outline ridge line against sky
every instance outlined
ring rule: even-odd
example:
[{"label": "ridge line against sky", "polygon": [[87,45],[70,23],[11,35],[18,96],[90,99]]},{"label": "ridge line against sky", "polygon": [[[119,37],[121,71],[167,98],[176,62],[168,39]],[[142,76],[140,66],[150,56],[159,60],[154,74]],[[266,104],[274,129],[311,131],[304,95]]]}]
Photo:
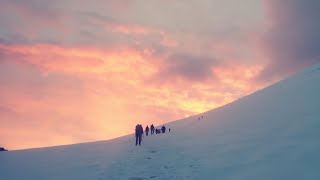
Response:
[{"label": "ridge line against sky", "polygon": [[320,2],[316,0],[301,1],[297,0],[278,1],[274,0],[245,0],[236,3],[230,0],[204,0],[200,2],[195,0],[180,1],[136,0],[94,0],[90,1],[78,0],[63,1],[35,0],[0,0],[0,124],[0,145],[10,149],[17,149],[47,146],[108,139],[131,133],[136,123],[147,124],[160,124],[209,110],[223,105],[266,86],[308,66],[320,62],[320,37],[318,33],[320,29],[319,17]]}]

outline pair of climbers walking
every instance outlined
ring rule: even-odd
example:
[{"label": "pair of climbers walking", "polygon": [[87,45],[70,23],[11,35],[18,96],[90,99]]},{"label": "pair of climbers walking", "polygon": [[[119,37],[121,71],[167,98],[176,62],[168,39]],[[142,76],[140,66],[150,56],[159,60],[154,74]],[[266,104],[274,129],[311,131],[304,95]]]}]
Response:
[{"label": "pair of climbers walking", "polygon": [[[167,127],[163,126],[159,129],[156,128],[155,130],[156,134],[166,133],[164,132],[166,132],[166,128]],[[172,129],[169,129],[169,133],[171,130]]]}]

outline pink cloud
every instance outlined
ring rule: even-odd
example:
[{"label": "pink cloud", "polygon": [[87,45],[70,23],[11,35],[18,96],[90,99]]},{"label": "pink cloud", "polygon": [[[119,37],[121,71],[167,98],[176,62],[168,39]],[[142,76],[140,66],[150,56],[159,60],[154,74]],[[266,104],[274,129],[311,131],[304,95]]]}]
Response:
[{"label": "pink cloud", "polygon": [[99,20],[94,20],[100,24],[103,24],[106,30],[118,33],[129,35],[140,35],[152,37],[159,37],[160,39],[160,44],[167,47],[177,47],[179,43],[178,42],[173,36],[174,35],[169,35],[169,33],[164,31],[165,30],[157,29],[155,28],[137,24],[134,24],[118,23],[112,22],[107,22]]},{"label": "pink cloud", "polygon": [[[150,81],[165,66],[166,61],[160,60],[162,56],[157,57],[152,49],[141,51],[129,48],[117,49],[102,49],[91,47],[76,47],[70,48],[47,44],[29,45],[8,45],[0,44],[0,51],[4,60],[0,62],[0,66],[8,71],[1,71],[1,106],[10,109],[16,113],[7,113],[6,118],[0,120],[2,124],[10,125],[11,132],[5,126],[1,126],[0,136],[11,140],[5,141],[7,147],[16,149],[30,147],[46,146],[111,138],[130,133],[137,122],[144,124],[159,124],[205,111],[222,105],[253,91],[257,88],[251,80],[261,67],[238,66],[235,68],[224,66],[213,67],[209,69],[217,77],[208,81],[191,81],[187,79],[180,79],[176,81],[167,81],[163,84],[159,84],[156,78]],[[29,142],[22,143],[20,136],[28,137]],[[37,131],[40,127],[44,131]]]}]

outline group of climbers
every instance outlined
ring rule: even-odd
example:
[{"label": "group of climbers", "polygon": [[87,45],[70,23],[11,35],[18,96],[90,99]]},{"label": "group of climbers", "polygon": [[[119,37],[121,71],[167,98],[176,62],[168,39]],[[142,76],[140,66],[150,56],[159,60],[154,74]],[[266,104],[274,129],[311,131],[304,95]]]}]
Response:
[{"label": "group of climbers", "polygon": [[[159,129],[154,127],[153,123],[150,127],[150,129],[148,125],[146,126],[145,131],[146,136],[150,135],[149,134],[149,130],[151,135],[155,134],[159,134],[167,132],[166,131],[166,127],[164,125]],[[136,145],[136,146],[139,145],[139,146],[141,145],[142,137],[144,133],[144,130],[141,124],[137,124],[135,129]],[[171,130],[169,127],[169,132],[171,132]]]}]

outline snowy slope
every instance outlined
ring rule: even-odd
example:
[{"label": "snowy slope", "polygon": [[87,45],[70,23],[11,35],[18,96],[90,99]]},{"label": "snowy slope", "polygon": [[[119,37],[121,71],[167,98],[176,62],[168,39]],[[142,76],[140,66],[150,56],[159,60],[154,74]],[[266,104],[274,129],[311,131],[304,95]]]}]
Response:
[{"label": "snowy slope", "polygon": [[[162,134],[144,138],[141,147],[134,146],[133,134],[113,140],[65,146],[0,153],[0,179],[6,180],[17,179],[31,180],[38,179],[94,179],[98,180],[107,179],[153,179],[157,180],[162,179],[245,179],[260,180],[267,179],[316,180],[320,178],[320,65],[317,65],[269,87],[220,108],[192,117],[167,124],[172,129],[172,133]],[[196,120],[203,115],[204,119]]]}]

